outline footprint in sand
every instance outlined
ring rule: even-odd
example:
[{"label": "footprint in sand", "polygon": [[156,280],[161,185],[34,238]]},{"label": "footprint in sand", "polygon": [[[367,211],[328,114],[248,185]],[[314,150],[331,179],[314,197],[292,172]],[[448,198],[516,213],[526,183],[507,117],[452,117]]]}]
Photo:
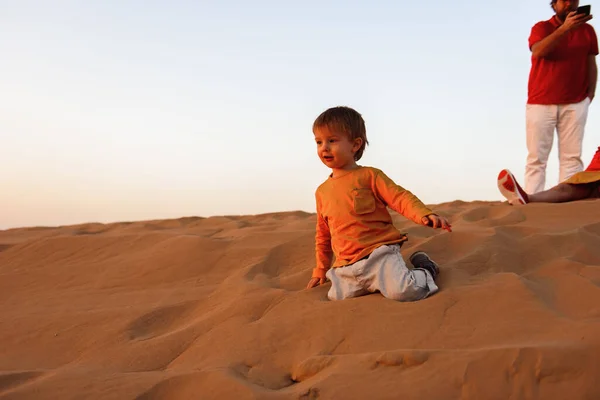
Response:
[{"label": "footprint in sand", "polygon": [[304,271],[306,263],[306,254],[312,250],[314,246],[314,239],[312,234],[304,234],[275,246],[265,251],[266,253],[262,260],[249,268],[245,274],[245,278],[249,280],[253,280],[259,275],[263,275],[270,280],[274,280],[272,287],[278,287],[277,283],[279,279],[291,273],[292,274]]},{"label": "footprint in sand", "polygon": [[141,316],[132,322],[127,329],[130,340],[135,340],[139,341],[146,340],[160,336],[173,331],[184,322],[186,317],[192,313],[196,307],[196,302],[190,302],[159,308]]},{"label": "footprint in sand", "polygon": [[239,379],[260,387],[271,390],[280,390],[291,386],[295,383],[292,379],[287,371],[268,364],[249,365],[245,364],[241,364],[230,369],[235,373]]},{"label": "footprint in sand", "polygon": [[600,222],[596,223],[595,223],[584,225],[582,228],[583,230],[590,233],[595,234],[595,235],[600,237]]},{"label": "footprint in sand", "polygon": [[0,244],[0,252],[4,251],[14,246],[11,244]]},{"label": "footprint in sand", "polygon": [[293,371],[292,375],[292,379],[296,382],[302,382],[318,374],[322,371],[330,366],[334,362],[335,358],[334,356],[315,356],[309,358],[305,360]]},{"label": "footprint in sand", "polygon": [[40,377],[44,375],[44,372],[34,371],[22,371],[18,372],[4,372],[0,373],[0,394],[5,393],[20,386],[25,385],[40,378]]},{"label": "footprint in sand", "polygon": [[373,365],[373,369],[379,366],[396,367],[413,367],[421,365],[425,363],[429,357],[429,354],[425,352],[408,352],[404,353],[394,352],[386,352],[377,357]]}]

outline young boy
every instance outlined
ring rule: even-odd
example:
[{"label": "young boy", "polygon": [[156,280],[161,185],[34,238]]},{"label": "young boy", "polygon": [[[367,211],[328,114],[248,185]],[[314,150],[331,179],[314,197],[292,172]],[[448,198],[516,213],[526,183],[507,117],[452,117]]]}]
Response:
[{"label": "young boy", "polygon": [[595,199],[600,198],[600,148],[599,146],[592,160],[585,171],[578,172],[563,182],[545,191],[532,194],[526,193],[519,184],[513,174],[506,168],[499,173],[497,182],[500,192],[508,201],[512,205],[522,205],[535,202],[554,203],[568,202],[589,199]]},{"label": "young boy", "polygon": [[[327,277],[332,283],[327,297],[331,300],[341,300],[379,291],[386,298],[402,301],[413,301],[423,299],[439,290],[434,281],[439,272],[438,266],[423,252],[416,252],[409,258],[415,269],[408,269],[400,253],[400,246],[408,238],[394,227],[388,206],[416,223],[452,231],[450,225],[446,219],[435,214],[410,192],[397,185],[381,171],[375,168],[356,165],[368,143],[364,120],[358,112],[348,107],[335,107],[325,111],[314,121],[313,128],[319,159],[332,170],[329,178],[316,189],[317,224],[316,229],[316,264],[307,288],[312,288],[325,283]],[[332,266],[333,255],[335,260]]]}]

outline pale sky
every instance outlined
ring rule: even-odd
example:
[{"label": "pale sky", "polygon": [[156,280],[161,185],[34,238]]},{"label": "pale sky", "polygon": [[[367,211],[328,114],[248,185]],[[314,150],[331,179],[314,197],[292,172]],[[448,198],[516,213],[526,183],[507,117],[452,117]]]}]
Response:
[{"label": "pale sky", "polygon": [[[329,106],[346,105],[357,109],[365,117],[369,143],[360,164],[376,167],[429,204],[457,200],[502,200],[495,183],[499,169],[510,168],[522,182],[525,159],[525,102],[530,59],[527,41],[532,24],[553,15],[547,0],[503,1],[292,1],[153,1],[109,0],[97,1],[0,0],[0,229],[12,227],[259,213],[298,210],[315,212],[314,190],[330,173],[317,157],[311,126],[314,119]],[[591,105],[584,145],[584,163],[588,164],[599,142],[599,113],[596,101]],[[547,188],[557,183],[558,167],[556,148],[549,163]]]}]

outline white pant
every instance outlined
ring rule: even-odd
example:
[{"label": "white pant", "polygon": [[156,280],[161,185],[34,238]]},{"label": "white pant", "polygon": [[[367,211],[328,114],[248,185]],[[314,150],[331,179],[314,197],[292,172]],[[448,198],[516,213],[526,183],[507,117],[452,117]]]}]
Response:
[{"label": "white pant", "polygon": [[548,105],[526,104],[526,124],[527,146],[528,152],[525,175],[525,191],[530,194],[536,193],[544,190],[546,181],[546,166],[553,144],[555,128],[557,133],[560,171],[559,176],[559,182],[564,181],[576,173],[583,170],[583,163],[581,159],[583,137],[590,103],[590,99],[586,97],[582,102],[573,104],[557,105]]},{"label": "white pant", "polygon": [[438,291],[438,288],[429,272],[423,269],[409,270],[406,265],[400,253],[400,245],[382,245],[374,250],[367,259],[362,259],[351,265],[328,269],[326,276],[333,283],[328,293],[329,300],[341,300],[347,298],[356,297],[379,291],[384,297],[399,301],[413,301],[422,299]]}]

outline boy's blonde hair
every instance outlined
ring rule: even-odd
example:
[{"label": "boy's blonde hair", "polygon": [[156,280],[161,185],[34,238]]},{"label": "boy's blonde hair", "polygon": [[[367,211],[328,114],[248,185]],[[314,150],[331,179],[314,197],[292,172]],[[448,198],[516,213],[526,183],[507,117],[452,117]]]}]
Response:
[{"label": "boy's blonde hair", "polygon": [[365,148],[368,143],[366,135],[366,129],[364,120],[359,112],[349,107],[343,106],[339,106],[328,109],[319,115],[313,124],[313,132],[318,129],[325,127],[329,130],[337,133],[344,134],[351,140],[358,138],[362,138],[362,145],[357,151],[354,156],[355,161],[359,161],[362,156]]}]

